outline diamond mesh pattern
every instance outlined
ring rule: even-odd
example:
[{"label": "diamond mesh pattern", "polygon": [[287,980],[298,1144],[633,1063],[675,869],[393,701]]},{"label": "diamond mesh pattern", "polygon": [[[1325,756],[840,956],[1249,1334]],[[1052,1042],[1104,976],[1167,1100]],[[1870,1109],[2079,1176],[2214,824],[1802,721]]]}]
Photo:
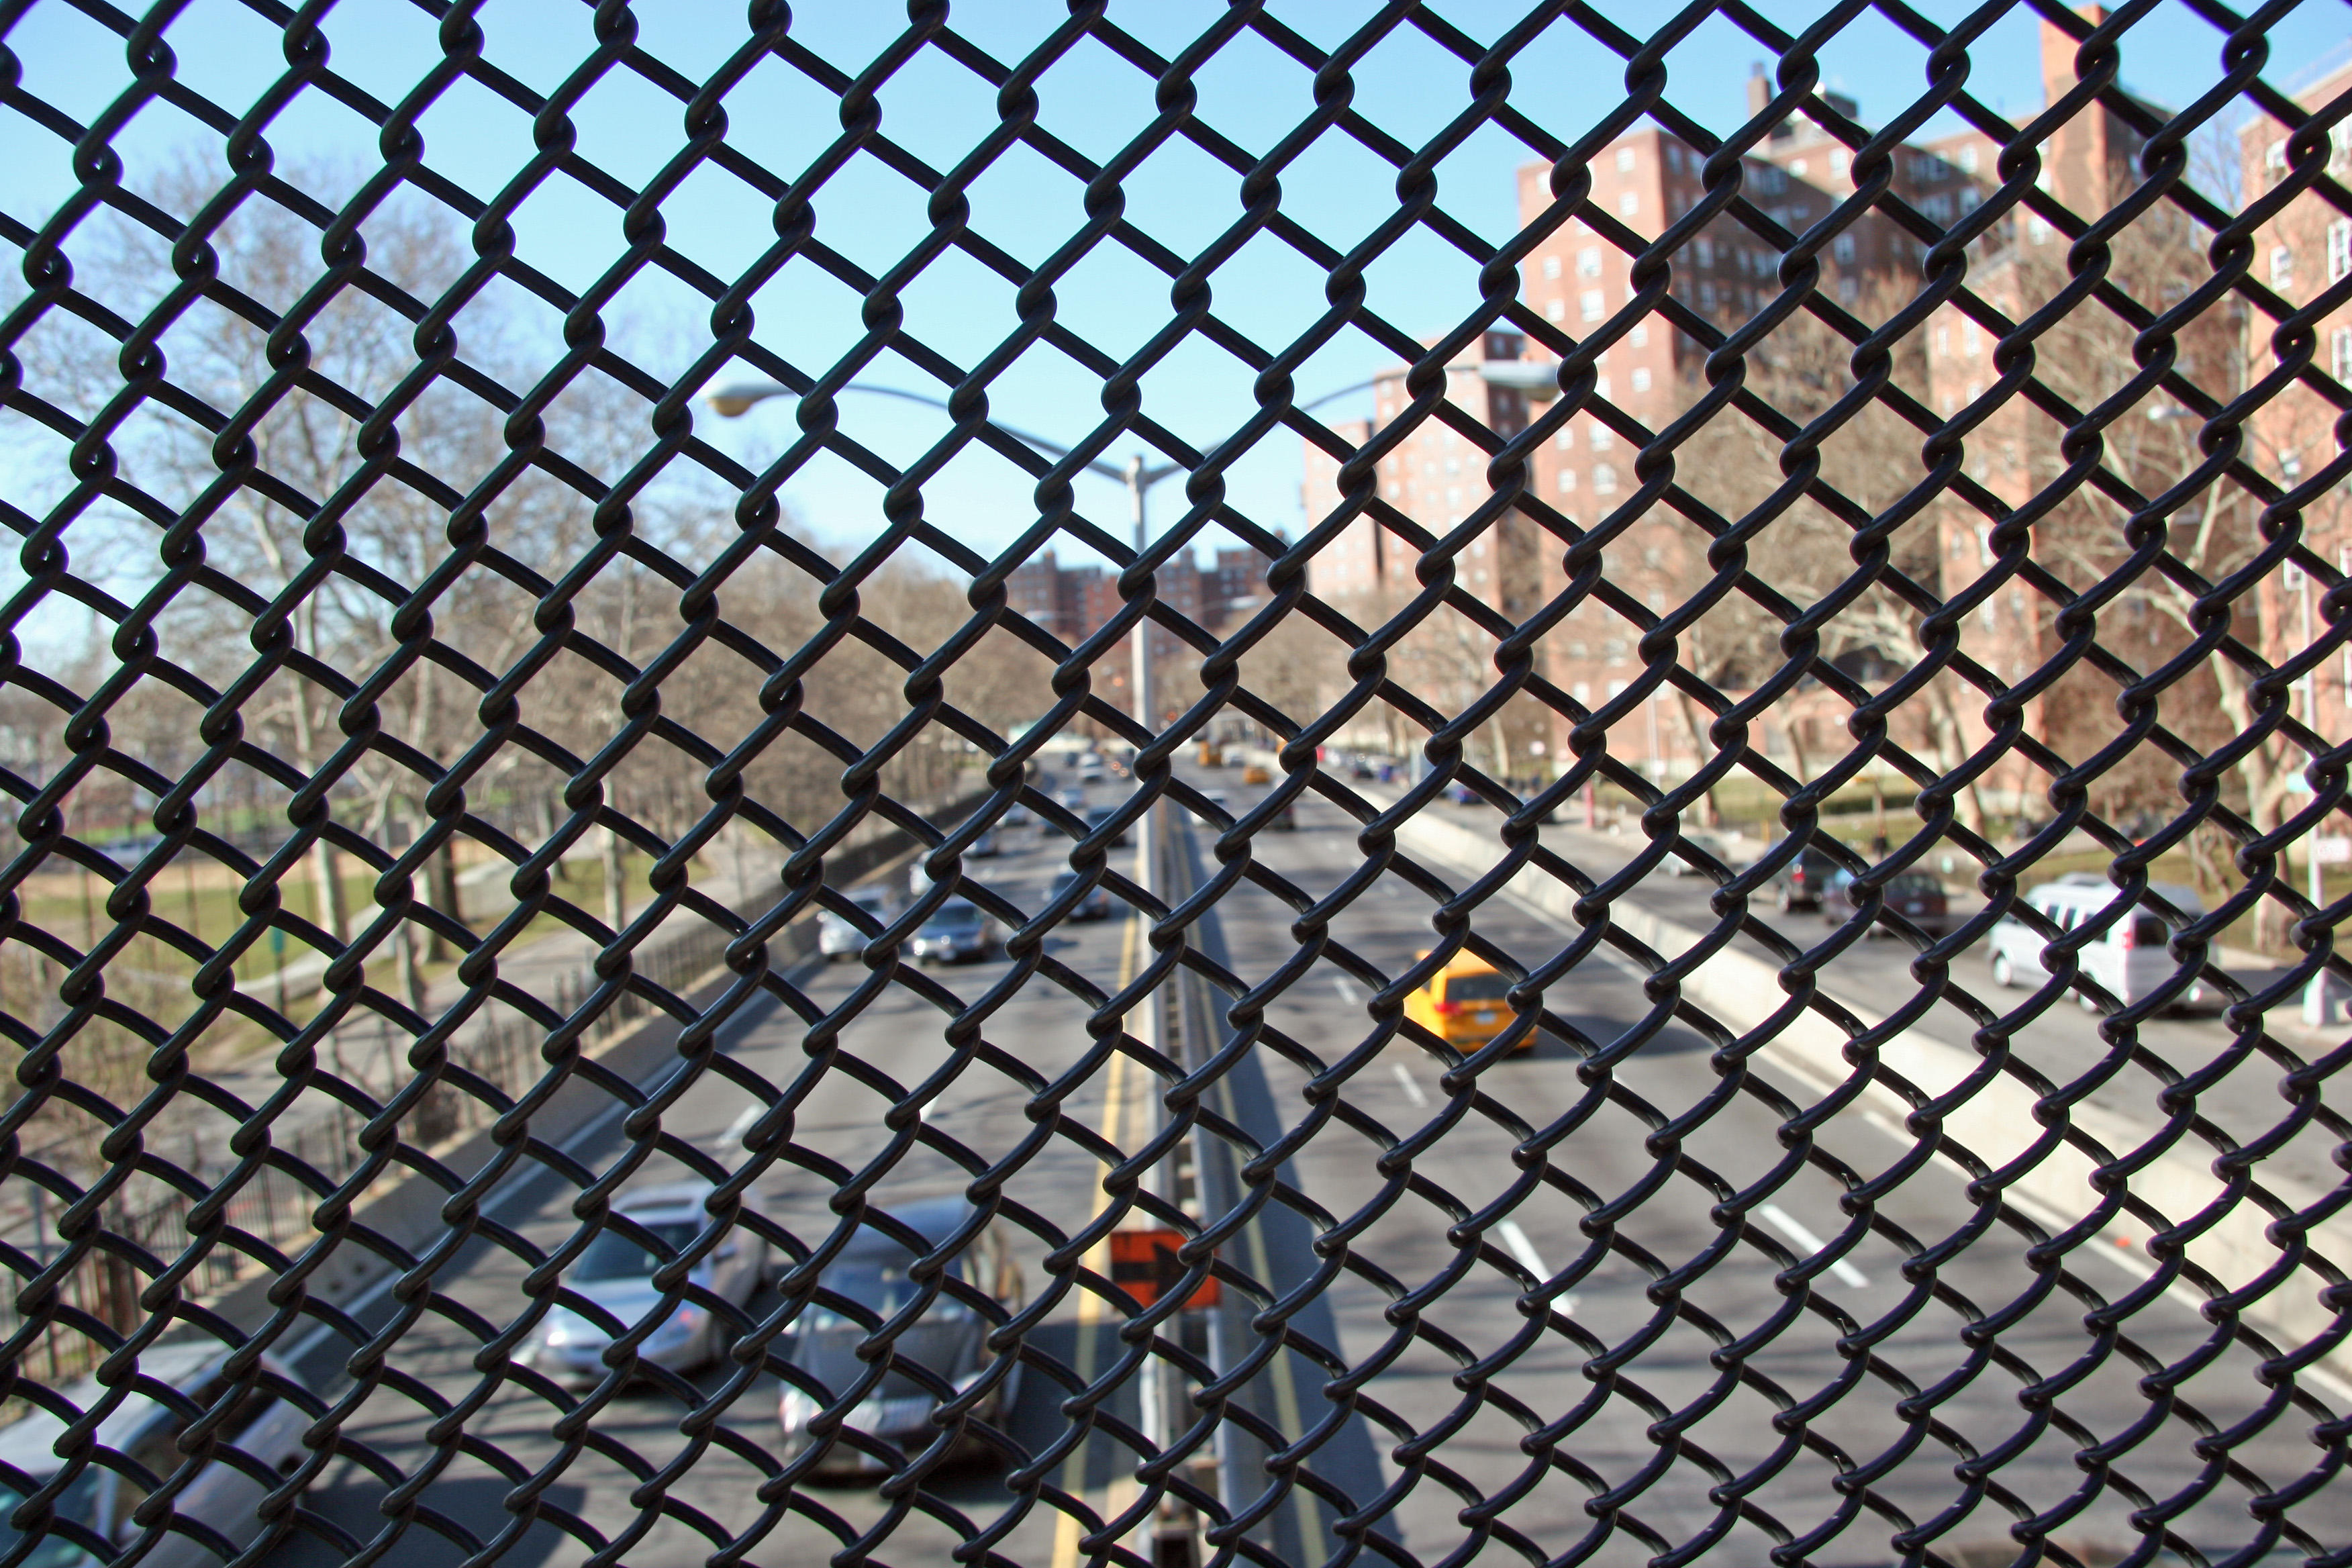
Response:
[{"label": "diamond mesh pattern", "polygon": [[[750,1562],[2352,1563],[2347,1443],[2343,880],[2352,596],[2341,429],[2352,365],[2351,76],[2272,57],[2288,6],[1987,7],[1947,26],[1899,5],[1835,5],[1794,32],[1743,5],[1630,7],[907,6],[904,23],[755,0],[743,16],[466,5],[108,5],[9,7],[1,89],[21,170],[0,183],[9,572],[0,674],[0,1027],[13,1068],[0,1146],[0,1563]],[[2120,85],[2181,40],[2215,63],[2177,110]],[[2011,117],[1974,83],[2040,38],[2045,107]],[[1713,101],[1724,52],[1770,59],[1740,111]],[[1835,82],[1873,72],[1874,130]]]}]

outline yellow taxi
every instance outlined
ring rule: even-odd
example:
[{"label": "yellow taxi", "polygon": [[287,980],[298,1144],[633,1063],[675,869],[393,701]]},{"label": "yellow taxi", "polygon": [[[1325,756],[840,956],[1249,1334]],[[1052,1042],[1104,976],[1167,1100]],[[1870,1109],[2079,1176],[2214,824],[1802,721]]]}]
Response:
[{"label": "yellow taxi", "polygon": [[[1458,954],[1423,987],[1407,994],[1405,1016],[1460,1049],[1470,1050],[1486,1045],[1513,1021],[1515,1016],[1506,997],[1514,981],[1484,961],[1465,952]],[[1528,1049],[1535,1040],[1532,1033],[1516,1049]],[[1417,959],[1426,959],[1427,950],[1416,954]]]}]

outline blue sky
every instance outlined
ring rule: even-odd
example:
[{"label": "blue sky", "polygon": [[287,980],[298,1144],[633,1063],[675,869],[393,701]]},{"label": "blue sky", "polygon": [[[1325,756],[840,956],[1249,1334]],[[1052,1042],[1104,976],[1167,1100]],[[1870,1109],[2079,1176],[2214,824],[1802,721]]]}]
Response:
[{"label": "blue sky", "polygon": [[[87,123],[129,80],[119,41],[67,5],[39,2],[9,35],[27,89]],[[276,30],[232,0],[193,0],[168,30],[180,79],[241,112],[284,68]],[[992,89],[943,54],[925,51],[881,92],[884,130],[937,166],[952,165],[995,121]],[[1267,149],[1311,107],[1308,75],[1261,40],[1243,36],[1199,75],[1200,115],[1244,149]],[[1355,72],[1357,108],[1397,137],[1419,145],[1468,101],[1467,68],[1409,29],[1399,29]],[[1060,61],[1041,82],[1043,124],[1090,155],[1108,156],[1153,112],[1150,80],[1091,42]],[[807,78],[770,58],[729,97],[730,142],[776,169],[796,174],[838,133],[836,100]],[[1129,217],[1179,253],[1196,254],[1239,214],[1238,179],[1201,153],[1175,142],[1126,182]],[[1077,184],[1031,153],[1013,152],[972,188],[974,226],[1024,262],[1040,262],[1083,221]],[[335,68],[384,100],[399,100],[440,56],[431,16],[402,0],[342,0],[325,22]],[[837,174],[818,198],[818,236],[871,269],[885,268],[927,232],[922,195],[876,161],[861,158]],[[422,121],[431,165],[483,196],[496,193],[532,152],[529,119],[476,84],[461,81]],[[1558,134],[1580,133],[1622,93],[1622,66],[1571,24],[1557,23],[1514,68],[1513,103]],[[1284,209],[1344,249],[1393,205],[1393,174],[1344,137],[1327,134],[1284,181]],[[635,76],[613,72],[576,114],[581,152],[634,185],[652,175],[683,142],[680,106]],[[1057,288],[1059,319],[1115,354],[1130,352],[1167,321],[1167,280],[1138,259],[1106,245]],[[1011,287],[969,260],[946,258],[906,291],[907,329],[963,364],[986,354],[1014,325]],[[1217,274],[1215,310],[1267,346],[1286,342],[1323,308],[1321,273],[1281,244],[1258,238]],[[590,8],[575,0],[488,0],[479,10],[488,59],[538,90],[552,90],[593,47]],[[766,202],[730,175],[706,168],[663,207],[671,244],[721,277],[735,277],[771,239]],[[622,244],[617,210],[583,188],[557,180],[531,197],[517,224],[522,257],[575,289],[592,281]],[[798,260],[758,299],[761,341],[809,371],[823,370],[860,336],[857,297]],[[1415,335],[1443,331],[1475,300],[1474,264],[1424,232],[1402,242],[1372,269],[1371,305]],[[1253,407],[1246,369],[1196,338],[1146,379],[1146,409],[1197,445],[1213,444]],[[1858,99],[1865,123],[1888,120],[1924,87],[1924,50],[1874,13],[1852,23],[1822,54],[1824,82]],[[2218,74],[2221,36],[2179,4],[2165,4],[2135,29],[2126,48],[2124,79],[2145,97],[2177,105],[2192,100]],[[1770,51],[1716,16],[1671,56],[1669,97],[1701,122],[1727,132],[1744,117],[1744,78]],[[929,515],[982,549],[1003,544],[1032,521],[1028,481],[1000,459],[968,455],[929,486]],[[1033,350],[996,383],[991,407],[1004,423],[1071,440],[1102,418],[1097,382],[1055,353]],[[643,363],[673,374],[707,342],[707,307],[687,288],[647,273],[608,312],[618,342]],[[1516,228],[1511,171],[1528,150],[1488,127],[1442,165],[1440,202],[1451,215],[1494,241]],[[638,8],[641,46],[698,81],[723,60],[741,33],[741,6],[673,0]],[[268,132],[283,161],[357,166],[373,156],[374,129],[323,95],[309,92],[283,110]],[[878,490],[841,463],[821,458],[791,479],[787,501],[822,538],[846,545],[877,526]],[[1972,90],[2011,116],[2040,106],[2036,26],[2021,7],[1995,25],[1974,50]],[[71,186],[66,144],[21,119],[7,127],[0,208],[37,225]],[[881,4],[796,5],[795,37],[847,72],[862,69],[903,26],[903,11]],[[1268,527],[1299,526],[1297,443],[1282,434],[1254,448],[1231,472],[1230,499]],[[984,0],[954,7],[958,30],[1007,61],[1033,48],[1066,15],[1045,0]],[[944,419],[900,403],[846,400],[845,427],[895,459],[910,458],[935,438]],[[2329,0],[2310,0],[2273,31],[2274,81],[2343,46],[2347,13]],[[132,175],[217,141],[178,110],[151,106],[119,139]],[[1223,10],[1202,0],[1114,4],[1111,16],[1166,55],[1179,50]],[[772,403],[740,421],[701,420],[713,441],[756,464],[793,436],[790,406]],[[1389,357],[1352,334],[1327,347],[1297,379],[1302,396],[1362,381]],[[1336,45],[1372,7],[1332,0],[1301,0],[1272,13],[1318,45]],[[1436,10],[1472,37],[1492,38],[1520,15],[1517,4],[1452,0]],[[37,501],[55,455],[31,461],[20,442],[0,478],[19,505]],[[1600,11],[1644,34],[1668,13],[1635,0],[1601,0]],[[1119,497],[1089,480],[1079,502],[1097,521],[1124,531]],[[912,366],[886,358],[866,375],[885,384],[939,391]],[[1767,3],[1759,8],[1793,31],[1819,7]],[[1181,501],[1171,487],[1155,500],[1155,520],[1173,518]],[[1967,10],[1931,3],[1919,9],[1947,26]],[[553,319],[525,322],[545,339]]]}]

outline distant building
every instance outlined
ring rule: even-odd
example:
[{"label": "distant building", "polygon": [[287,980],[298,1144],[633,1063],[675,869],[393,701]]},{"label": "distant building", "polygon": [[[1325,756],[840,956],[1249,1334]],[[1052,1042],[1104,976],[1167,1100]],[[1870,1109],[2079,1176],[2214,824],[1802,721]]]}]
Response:
[{"label": "distant building", "polygon": [[[2290,308],[2306,309],[2326,291],[2337,289],[2337,302],[2313,320],[2314,370],[2323,372],[2341,386],[2352,387],[2352,309],[2341,294],[2343,280],[2352,273],[2352,216],[2305,189],[2274,210],[2254,232],[2253,277]],[[2305,482],[2339,457],[2338,408],[2302,379],[2282,386],[2252,415],[2249,458],[2284,489]],[[2263,656],[2274,665],[2286,662],[2328,629],[2320,599],[2326,586],[2296,569],[2273,572],[2262,580],[2260,599]],[[2352,647],[2326,659],[2297,683],[2294,714],[2321,735],[2339,742],[2352,731]],[[2250,205],[2275,191],[2292,174],[2287,129],[2274,119],[2262,116],[2240,131],[2243,196]],[[2347,481],[2338,481],[2302,508],[2301,520],[2305,546],[2340,573],[2352,574],[2352,504],[2347,500]],[[2293,96],[2297,106],[2316,113],[2352,91],[2352,62],[2335,63]],[[2248,382],[2280,374],[2282,354],[2273,346],[2273,319],[2257,313],[2246,336]],[[2326,172],[2338,183],[2352,183],[2352,130],[2339,122],[2326,151]]]},{"label": "distant building", "polygon": [[[1108,624],[1123,607],[1117,574],[1100,566],[1064,567],[1050,548],[1014,570],[1007,580],[1008,607],[1074,647]],[[1212,566],[1201,567],[1190,552],[1181,554],[1155,574],[1158,601],[1213,634],[1223,635],[1262,597],[1268,558],[1249,548],[1220,548]],[[1175,657],[1183,647],[1173,632],[1155,626],[1152,633],[1155,658]]]}]

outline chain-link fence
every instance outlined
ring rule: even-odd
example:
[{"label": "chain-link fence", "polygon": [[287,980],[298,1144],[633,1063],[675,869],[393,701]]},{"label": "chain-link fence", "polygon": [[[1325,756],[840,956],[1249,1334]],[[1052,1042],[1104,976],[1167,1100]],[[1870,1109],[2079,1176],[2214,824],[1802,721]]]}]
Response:
[{"label": "chain-link fence", "polygon": [[2317,5],[1759,9],[1312,4],[669,7],[35,0],[5,15],[1,518],[16,534],[0,652],[0,1563],[675,1563],[2031,1564],[2352,1563],[2344,1111],[2351,597],[2352,26]]}]

